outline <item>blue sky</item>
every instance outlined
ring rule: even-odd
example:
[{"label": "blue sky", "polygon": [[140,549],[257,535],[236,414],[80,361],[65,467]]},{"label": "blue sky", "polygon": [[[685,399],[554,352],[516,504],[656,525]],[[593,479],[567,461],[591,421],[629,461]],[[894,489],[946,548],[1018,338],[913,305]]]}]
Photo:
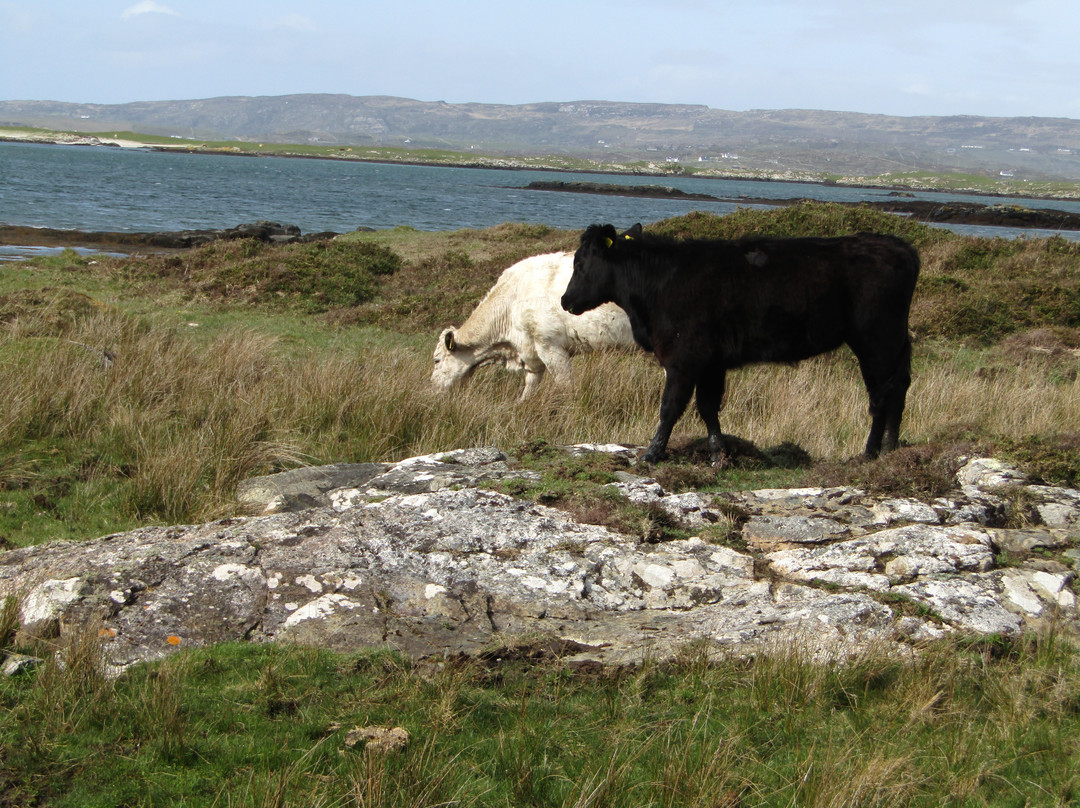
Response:
[{"label": "blue sky", "polygon": [[1080,2],[1073,0],[773,0],[710,2],[706,0],[552,0],[527,4],[482,0],[307,0],[0,0],[0,100],[31,99],[99,103],[301,93],[402,96],[427,101],[502,103],[590,100],[701,104],[729,110],[803,108],[908,115],[1052,116],[1080,119]]}]

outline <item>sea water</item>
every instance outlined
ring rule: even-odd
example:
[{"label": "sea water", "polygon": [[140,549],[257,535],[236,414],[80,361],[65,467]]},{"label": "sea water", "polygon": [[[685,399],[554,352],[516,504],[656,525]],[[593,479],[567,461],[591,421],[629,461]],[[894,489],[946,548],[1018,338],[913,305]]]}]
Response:
[{"label": "sea water", "polygon": [[[621,228],[640,222],[645,224],[697,210],[723,214],[767,200],[808,199],[849,202],[887,199],[890,191],[801,183],[706,179],[696,177],[603,175],[581,173],[381,164],[341,160],[213,155],[106,147],[0,142],[0,224],[94,231],[139,232],[226,228],[263,219],[300,227],[303,233],[408,226],[423,230],[449,230],[486,227],[505,222],[541,224],[563,229],[579,229],[593,223],[612,223]],[[665,199],[528,190],[524,186],[539,180],[603,182],[621,185],[662,185],[716,197],[723,201]],[[951,194],[915,193],[915,198],[1049,207],[1080,212],[1080,200],[1019,200]],[[953,229],[980,235],[1046,235],[1057,231],[949,226]],[[1065,237],[1080,238],[1080,234],[1063,231]]]}]

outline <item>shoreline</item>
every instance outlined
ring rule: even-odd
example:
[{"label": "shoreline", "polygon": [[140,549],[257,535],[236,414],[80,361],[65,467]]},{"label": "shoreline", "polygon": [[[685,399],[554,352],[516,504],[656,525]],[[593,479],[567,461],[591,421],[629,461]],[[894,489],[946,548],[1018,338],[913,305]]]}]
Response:
[{"label": "shoreline", "polygon": [[[0,222],[0,247],[14,247],[56,249],[86,249],[129,256],[145,253],[165,254],[182,252],[219,239],[254,238],[277,242],[327,239],[341,234],[332,232],[304,234],[295,226],[261,222],[228,228],[172,231],[88,231],[7,224]],[[828,203],[853,207],[864,206],[929,223],[977,225],[1010,229],[1024,229],[1080,232],[1080,214],[1050,209],[1032,209],[1015,206],[954,202],[936,203],[898,198],[879,202],[844,202]],[[635,195],[649,194],[650,188],[663,199],[671,189],[657,186],[610,186],[600,191],[583,187],[522,189],[548,192],[617,194],[623,188]],[[782,207],[807,201],[800,198],[785,199],[755,199],[719,200]]]},{"label": "shoreline", "polygon": [[[54,250],[73,248],[125,255],[180,252],[219,238],[252,237],[254,229],[272,224],[267,222],[236,226],[174,231],[118,231],[86,230],[10,224],[0,221],[0,247]],[[933,201],[914,199],[909,188],[894,188],[887,199],[837,202],[831,204],[869,207],[932,224],[982,226],[1009,229],[1080,232],[1080,213],[1016,204],[989,204],[973,201]],[[683,190],[660,184],[621,184],[609,182],[539,181],[506,186],[524,191],[611,195],[678,200],[703,200],[735,204],[785,207],[806,201],[805,197],[772,198],[719,196]],[[254,157],[283,157],[345,160],[370,163],[445,166],[446,162],[412,161],[310,154],[262,153],[192,148],[189,144],[163,145],[119,137],[109,138],[69,134],[22,132],[23,137],[12,137],[12,132],[0,129],[0,141],[37,143],[43,145],[102,146],[112,148]],[[608,177],[651,176],[636,172],[540,168],[533,166],[492,165],[472,162],[457,164],[462,167],[589,174]],[[782,182],[818,186],[835,183],[755,178],[753,182]],[[298,228],[290,225],[297,238],[330,237],[338,233],[323,233],[301,236]],[[1069,198],[1065,197],[1027,197],[1032,201]],[[867,186],[856,186],[887,191],[883,186]],[[660,181],[673,175],[655,175]],[[974,192],[970,196],[993,196]],[[684,174],[681,179],[698,179]]]},{"label": "shoreline", "polygon": [[[638,176],[643,177],[764,182],[778,182],[819,186],[834,186],[857,189],[891,191],[901,193],[921,192],[1029,200],[1080,201],[1080,183],[1073,194],[1027,194],[1017,191],[1001,191],[936,187],[917,187],[895,183],[876,183],[791,177],[762,176],[752,173],[731,173],[702,175],[693,173],[674,174],[668,171],[625,170],[524,164],[521,157],[481,157],[476,159],[442,160],[414,158],[364,157],[353,154],[303,154],[287,151],[289,144],[274,144],[275,150],[255,152],[240,149],[191,145],[192,141],[174,144],[149,142],[117,137],[112,138],[61,132],[43,132],[14,127],[7,129],[0,127],[0,142],[33,143],[44,145],[83,146],[242,157],[330,160],[378,164],[543,172],[558,172],[607,176]],[[756,200],[744,200],[752,204]],[[745,201],[740,199],[722,201]]]}]

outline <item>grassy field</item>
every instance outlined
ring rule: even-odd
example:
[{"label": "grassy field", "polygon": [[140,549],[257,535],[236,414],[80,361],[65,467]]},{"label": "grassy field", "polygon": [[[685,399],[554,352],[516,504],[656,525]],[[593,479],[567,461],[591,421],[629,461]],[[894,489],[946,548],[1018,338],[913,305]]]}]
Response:
[{"label": "grassy field", "polygon": [[[301,245],[270,246],[248,241],[218,243],[184,254],[126,259],[64,255],[5,267],[0,279],[0,394],[8,404],[0,420],[0,542],[12,547],[57,538],[84,538],[151,522],[194,522],[234,512],[233,493],[239,479],[304,463],[391,460],[464,446],[494,444],[511,451],[528,442],[647,442],[655,426],[662,371],[645,355],[603,355],[577,360],[577,383],[565,391],[549,385],[527,405],[516,403],[521,377],[485,369],[466,387],[444,396],[428,385],[434,340],[442,326],[461,323],[504,267],[530,254],[573,247],[577,234],[537,226],[505,225],[487,230],[429,233],[402,228]],[[1033,470],[1068,484],[1080,479],[1080,385],[1076,352],[1080,347],[1080,245],[1062,239],[993,241],[963,238],[868,209],[806,204],[769,212],[744,210],[725,217],[696,214],[660,223],[655,229],[672,234],[835,233],[872,229],[897,231],[919,245],[924,265],[912,310],[916,368],[902,438],[917,449],[970,442],[1044,464]],[[868,428],[865,395],[849,350],[798,365],[754,367],[732,373],[722,419],[724,429],[764,448],[788,442],[799,445],[813,461],[840,462],[858,454]],[[673,447],[691,453],[704,430],[692,413],[678,424]]]},{"label": "grassy field", "polygon": [[[705,659],[691,647],[680,664],[588,675],[503,649],[494,660],[430,667],[383,655],[335,656],[308,649],[227,646],[178,655],[110,682],[101,676],[94,637],[69,637],[64,666],[49,661],[35,672],[0,681],[0,807],[27,805],[561,805],[572,806],[929,805],[1066,805],[1080,803],[1080,682],[1073,644],[1054,635],[1013,641],[949,642],[906,664],[870,655],[848,667],[816,666],[789,648],[771,660]],[[567,471],[545,445],[580,441],[645,443],[655,427],[662,373],[648,356],[606,355],[576,359],[577,382],[563,390],[545,383],[536,399],[518,404],[521,377],[489,368],[449,395],[430,390],[431,352],[440,328],[461,322],[505,267],[526,255],[574,247],[578,233],[509,223],[489,230],[427,233],[401,228],[300,246],[223,242],[185,253],[122,259],[64,254],[2,267],[0,286],[0,550],[57,539],[80,540],[145,524],[197,522],[240,512],[233,496],[238,480],[306,463],[382,461],[465,446],[497,444],[563,481],[516,492],[626,527],[627,514],[586,507],[592,468]],[[899,451],[874,462],[855,460],[869,428],[864,391],[848,350],[791,367],[756,367],[732,373],[721,424],[761,448],[790,447],[718,472],[703,462],[703,426],[689,413],[675,430],[672,461],[656,470],[667,487],[721,488],[854,482],[876,489],[933,497],[947,486],[955,457],[978,450],[1009,457],[1048,483],[1080,484],[1080,245],[1062,239],[1006,241],[965,238],[867,209],[807,204],[772,211],[679,217],[653,227],[674,235],[833,234],[871,230],[899,233],[918,245],[924,263],[912,313],[916,367]],[[405,751],[387,755],[346,745],[347,730],[368,724],[401,725],[413,736]],[[0,614],[0,650],[13,643],[13,604]]]},{"label": "grassy field", "polygon": [[[636,669],[580,673],[503,648],[478,661],[421,666],[382,652],[340,656],[300,647],[227,645],[180,654],[161,664],[140,666],[117,681],[104,681],[95,667],[92,642],[70,649],[65,669],[49,663],[31,677],[0,683],[0,806],[99,806],[424,806],[735,808],[739,806],[1065,806],[1080,802],[1080,674],[1075,649],[1051,637],[1007,643],[998,641],[943,644],[906,663],[871,653],[842,667],[812,663],[793,648],[760,659],[708,658],[692,645],[672,665],[646,664]],[[388,753],[352,740],[363,727],[402,727],[410,736],[404,749]]]}]

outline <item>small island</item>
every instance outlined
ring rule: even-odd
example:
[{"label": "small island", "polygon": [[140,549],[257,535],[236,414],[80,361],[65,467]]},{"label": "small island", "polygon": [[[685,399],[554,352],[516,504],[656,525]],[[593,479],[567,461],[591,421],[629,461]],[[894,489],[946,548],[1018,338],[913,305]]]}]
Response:
[{"label": "small island", "polygon": [[[1035,209],[1009,204],[987,204],[971,202],[938,202],[912,199],[910,194],[895,192],[890,200],[880,201],[842,202],[836,204],[870,207],[887,212],[907,215],[917,220],[927,222],[1058,230],[1080,230],[1080,213],[1044,208]],[[661,199],[727,202],[750,205],[783,206],[809,201],[804,198],[781,199],[740,197],[726,198],[707,194],[689,193],[672,187],[655,185],[629,185],[576,181],[534,181],[525,186],[523,190],[538,190],[656,198]]]},{"label": "small island", "polygon": [[525,190],[558,191],[580,193],[687,200],[724,201],[719,198],[708,194],[690,193],[669,186],[649,185],[626,185],[577,181],[534,181],[525,186]]}]

